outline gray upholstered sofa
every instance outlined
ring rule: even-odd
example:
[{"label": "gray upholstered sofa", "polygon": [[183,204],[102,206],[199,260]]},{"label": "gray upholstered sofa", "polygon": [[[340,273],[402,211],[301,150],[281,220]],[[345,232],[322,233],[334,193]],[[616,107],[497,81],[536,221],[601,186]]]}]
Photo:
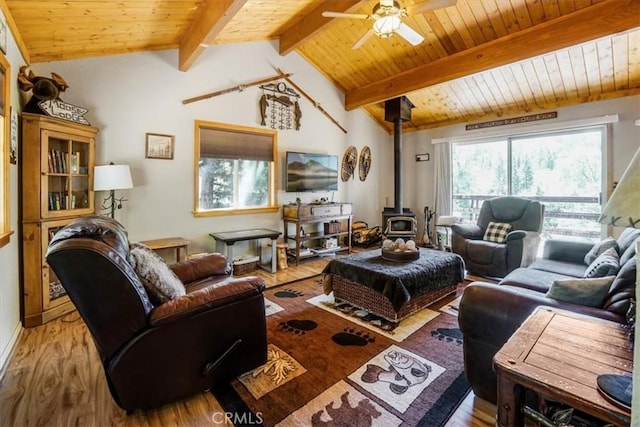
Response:
[{"label": "gray upholstered sofa", "polygon": [[[481,207],[476,224],[455,224],[451,225],[452,233],[452,251],[463,258],[468,272],[476,275],[502,278],[518,267],[526,267],[535,260],[539,244],[544,215],[544,205],[536,201],[519,197],[508,196],[489,199],[484,201]],[[492,224],[508,224],[510,230],[503,236],[504,240],[487,236],[487,230]]]},{"label": "gray upholstered sofa", "polygon": [[636,265],[636,243],[640,238],[640,229],[626,229],[614,243],[619,259],[619,269],[608,289],[600,306],[587,306],[551,298],[545,295],[556,280],[582,278],[589,267],[585,262],[585,257],[594,245],[576,242],[551,240],[546,242],[543,257],[526,268],[515,269],[497,284],[474,282],[465,288],[459,308],[459,324],[463,337],[465,372],[476,396],[492,402],[496,402],[496,378],[493,368],[493,357],[521,324],[539,306],[550,306],[581,313],[622,323],[626,323],[626,314],[635,295]]}]

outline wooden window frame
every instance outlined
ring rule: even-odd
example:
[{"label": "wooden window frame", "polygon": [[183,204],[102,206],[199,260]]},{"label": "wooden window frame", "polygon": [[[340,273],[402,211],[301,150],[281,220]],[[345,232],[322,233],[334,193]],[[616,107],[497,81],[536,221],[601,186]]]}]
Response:
[{"label": "wooden window frame", "polygon": [[4,55],[0,55],[0,71],[4,76],[1,87],[3,93],[1,94],[3,103],[3,107],[0,111],[3,115],[4,125],[3,131],[0,135],[0,229],[0,248],[7,245],[10,241],[10,237],[13,233],[10,228],[10,181],[9,176],[10,154],[11,111],[10,106],[10,88],[11,72],[10,65]]},{"label": "wooden window frame", "polygon": [[[226,124],[199,120],[195,120],[194,167],[194,206],[193,215],[196,217],[205,217],[229,215],[235,215],[278,212],[279,208],[275,203],[277,190],[276,174],[278,158],[277,143],[277,132],[273,130]],[[258,135],[262,136],[269,135],[272,139],[272,161],[270,165],[269,176],[270,174],[269,185],[268,205],[251,208],[238,208],[207,210],[200,210],[199,201],[199,164],[201,149],[201,128],[213,129],[219,131],[237,134]]]}]

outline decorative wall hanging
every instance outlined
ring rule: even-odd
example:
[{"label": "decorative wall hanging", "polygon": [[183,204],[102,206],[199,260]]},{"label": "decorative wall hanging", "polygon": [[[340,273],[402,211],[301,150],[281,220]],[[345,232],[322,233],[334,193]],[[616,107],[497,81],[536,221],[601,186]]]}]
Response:
[{"label": "decorative wall hanging", "polygon": [[267,119],[270,128],[280,130],[300,129],[300,122],[302,114],[298,100],[300,96],[296,91],[290,88],[283,82],[279,82],[260,86],[264,94],[260,97],[259,104],[262,126],[267,126]]},{"label": "decorative wall hanging", "polygon": [[343,182],[348,181],[354,173],[358,158],[357,151],[354,146],[349,146],[346,150],[342,160],[341,171],[341,178]]},{"label": "decorative wall hanging", "polygon": [[370,147],[366,146],[361,149],[359,158],[358,167],[359,177],[360,181],[365,181],[370,169],[372,160],[371,157],[371,152]]},{"label": "decorative wall hanging", "polygon": [[70,104],[63,101],[59,98],[60,93],[65,91],[69,86],[61,76],[55,73],[51,73],[51,78],[36,76],[32,71],[26,72],[28,66],[21,66],[18,76],[18,83],[21,90],[27,92],[32,90],[32,96],[23,108],[24,112],[46,115],[86,125],[90,124],[84,116],[88,111],[88,109]]},{"label": "decorative wall hanging", "polygon": [[290,79],[291,74],[286,74],[278,68],[275,69],[280,73],[281,77],[285,80],[294,88],[304,97],[308,100],[331,121],[345,133],[348,131],[340,125],[338,121],[333,118],[322,106],[321,104],[317,102],[312,98],[303,90]]},{"label": "decorative wall hanging", "polygon": [[550,112],[544,113],[537,114],[506,119],[501,119],[492,121],[466,125],[465,129],[466,131],[507,125],[524,123],[541,120],[552,119],[557,118],[558,114],[557,112]]}]

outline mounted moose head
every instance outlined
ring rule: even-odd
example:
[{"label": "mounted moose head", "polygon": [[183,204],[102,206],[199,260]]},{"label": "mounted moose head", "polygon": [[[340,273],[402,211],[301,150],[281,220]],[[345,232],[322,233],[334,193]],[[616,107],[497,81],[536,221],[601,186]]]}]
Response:
[{"label": "mounted moose head", "polygon": [[19,88],[25,92],[32,91],[32,96],[25,106],[24,111],[33,113],[44,114],[38,103],[44,100],[58,99],[60,92],[64,92],[69,86],[63,78],[56,73],[51,73],[51,78],[36,76],[30,69],[27,75],[27,66],[21,66],[18,78]]}]

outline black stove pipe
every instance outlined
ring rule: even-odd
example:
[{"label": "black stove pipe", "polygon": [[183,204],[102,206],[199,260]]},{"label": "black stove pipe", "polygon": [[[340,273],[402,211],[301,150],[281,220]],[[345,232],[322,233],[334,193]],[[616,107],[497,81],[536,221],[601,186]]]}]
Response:
[{"label": "black stove pipe", "polygon": [[401,214],[403,213],[402,170],[402,118],[398,117],[394,121],[394,205],[395,213]]}]

